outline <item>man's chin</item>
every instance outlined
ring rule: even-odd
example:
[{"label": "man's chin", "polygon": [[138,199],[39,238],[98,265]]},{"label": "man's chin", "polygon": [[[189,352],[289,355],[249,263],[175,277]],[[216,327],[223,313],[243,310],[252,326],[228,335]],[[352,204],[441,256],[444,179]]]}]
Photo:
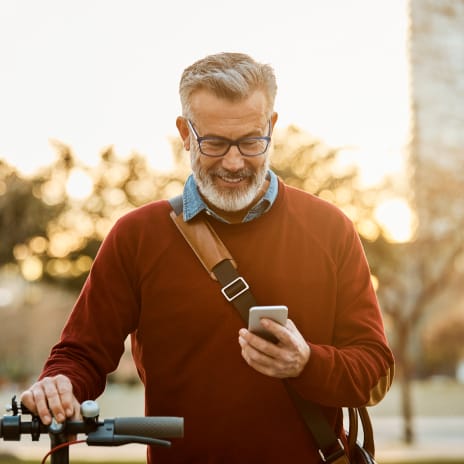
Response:
[{"label": "man's chin", "polygon": [[203,192],[203,195],[208,202],[213,206],[221,210],[228,212],[239,212],[249,207],[252,203],[256,194],[250,191],[250,187],[238,191],[234,189],[215,189],[214,193],[212,192]]}]

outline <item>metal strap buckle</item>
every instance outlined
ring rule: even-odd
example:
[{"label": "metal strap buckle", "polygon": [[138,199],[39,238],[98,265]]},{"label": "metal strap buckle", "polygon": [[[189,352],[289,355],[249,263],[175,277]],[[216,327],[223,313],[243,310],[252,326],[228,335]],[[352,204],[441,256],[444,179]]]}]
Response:
[{"label": "metal strap buckle", "polygon": [[[243,277],[239,276],[231,282],[222,288],[221,291],[228,302],[230,302],[237,298],[240,295],[249,289],[249,285],[248,284]],[[236,289],[232,288],[238,283],[242,285],[234,291]],[[226,292],[231,291],[230,297],[229,294]]]},{"label": "metal strap buckle", "polygon": [[318,450],[319,454],[320,455],[323,462],[327,462],[331,463],[332,462],[336,459],[340,457],[344,454],[344,446],[340,438],[337,439],[338,443],[340,447],[340,449],[334,452],[328,456],[326,457],[321,449]]}]

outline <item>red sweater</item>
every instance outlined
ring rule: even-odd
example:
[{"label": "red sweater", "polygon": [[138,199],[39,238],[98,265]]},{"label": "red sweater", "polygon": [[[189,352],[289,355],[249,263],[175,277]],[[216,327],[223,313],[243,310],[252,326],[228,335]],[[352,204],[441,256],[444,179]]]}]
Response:
[{"label": "red sweater", "polygon": [[[167,201],[157,201],[132,211],[117,222],[101,246],[89,276],[64,329],[61,340],[53,349],[41,377],[61,373],[71,377],[78,400],[97,398],[103,391],[107,374],[117,368],[127,334],[131,334],[134,360],[145,387],[146,414],[185,417],[185,437],[174,441],[170,449],[152,448],[148,456],[155,463],[316,463],[320,460],[309,433],[293,405],[281,381],[255,372],[241,357],[237,334],[243,324],[238,312],[222,296],[218,283],[210,278],[169,217],[170,207]],[[321,404],[338,433],[341,428],[340,407],[373,404],[384,396],[391,383],[394,360],[385,338],[382,320],[362,246],[351,222],[335,207],[313,196],[280,183],[278,197],[270,211],[252,222],[230,225],[211,220],[212,224],[238,263],[240,272],[250,285],[258,304],[286,304],[289,309],[289,316],[311,346],[311,357],[301,376],[290,381],[303,396]]]}]

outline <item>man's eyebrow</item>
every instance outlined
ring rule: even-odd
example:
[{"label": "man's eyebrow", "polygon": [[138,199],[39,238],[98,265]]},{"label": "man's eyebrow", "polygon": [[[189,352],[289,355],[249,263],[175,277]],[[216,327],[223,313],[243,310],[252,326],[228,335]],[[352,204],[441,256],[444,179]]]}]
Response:
[{"label": "man's eyebrow", "polygon": [[239,140],[246,138],[255,137],[260,137],[268,135],[266,134],[268,133],[261,134],[259,130],[252,130],[246,134],[239,137],[235,139],[233,139],[220,135],[212,133],[208,133],[199,137],[204,138],[206,137],[211,138],[216,138],[230,141]]}]

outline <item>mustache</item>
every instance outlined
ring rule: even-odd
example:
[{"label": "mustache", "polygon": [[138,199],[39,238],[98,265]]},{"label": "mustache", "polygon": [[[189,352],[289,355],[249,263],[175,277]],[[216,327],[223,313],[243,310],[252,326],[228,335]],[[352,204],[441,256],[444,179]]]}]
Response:
[{"label": "mustache", "polygon": [[210,175],[215,175],[213,176],[232,178],[232,179],[237,178],[253,177],[255,174],[254,170],[251,169],[246,167],[241,169],[237,171],[230,171],[222,167],[220,167],[210,171]]}]

